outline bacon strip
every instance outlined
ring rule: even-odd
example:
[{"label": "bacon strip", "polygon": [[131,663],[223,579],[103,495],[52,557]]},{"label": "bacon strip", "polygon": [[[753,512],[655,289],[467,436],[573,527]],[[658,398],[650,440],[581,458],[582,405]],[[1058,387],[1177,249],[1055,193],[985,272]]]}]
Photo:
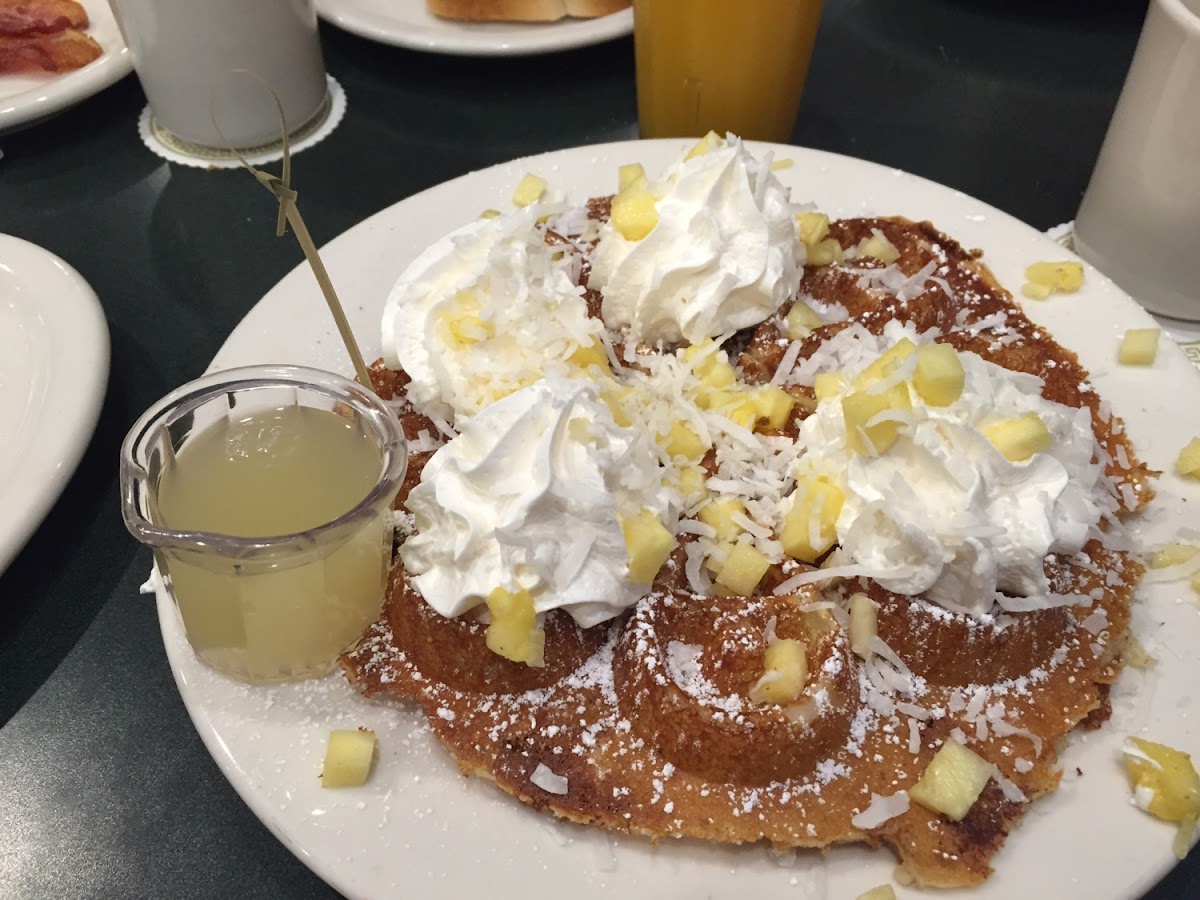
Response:
[{"label": "bacon strip", "polygon": [[0,0],[0,74],[57,73],[79,69],[101,56],[104,51],[97,42],[82,31],[89,26],[88,14],[82,5],[74,0]]},{"label": "bacon strip", "polygon": [[69,29],[86,29],[89,24],[87,12],[77,0],[0,0],[0,37],[19,37],[35,34],[53,34]]},{"label": "bacon strip", "polygon": [[49,72],[53,73],[70,71],[81,68],[101,56],[104,51],[95,40],[83,32],[71,29],[52,34],[40,34],[17,37],[0,36],[0,74],[32,73]]}]

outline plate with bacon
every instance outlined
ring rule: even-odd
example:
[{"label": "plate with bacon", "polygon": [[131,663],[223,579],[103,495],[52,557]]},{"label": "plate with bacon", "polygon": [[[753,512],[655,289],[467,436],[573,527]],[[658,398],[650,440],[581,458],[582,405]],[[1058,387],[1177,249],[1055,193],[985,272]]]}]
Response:
[{"label": "plate with bacon", "polygon": [[56,113],[91,96],[119,80],[132,70],[132,60],[107,0],[0,0],[0,133],[27,125]]}]

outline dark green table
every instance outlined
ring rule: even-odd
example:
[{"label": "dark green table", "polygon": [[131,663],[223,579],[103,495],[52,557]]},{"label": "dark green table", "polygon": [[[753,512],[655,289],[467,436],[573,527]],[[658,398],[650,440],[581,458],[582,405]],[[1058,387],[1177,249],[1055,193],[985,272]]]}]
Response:
[{"label": "dark green table", "polygon": [[[171,167],[142,147],[135,130],[144,95],[133,76],[56,118],[0,139],[0,230],[40,244],[75,266],[98,292],[112,337],[111,375],[98,429],[78,471],[43,525],[0,580],[0,898],[326,897],[335,895],[268,833],[220,775],[191,726],[168,670],[153,604],[137,594],[151,559],[124,531],[118,510],[118,445],[131,421],[159,395],[201,373],[235,323],[300,259],[294,242],[274,239],[271,199],[243,174]],[[1131,2],[1114,11],[1089,3],[828,0],[794,142],[903,168],[972,194],[1044,230],[1075,214],[1136,42],[1146,3]],[[448,178],[523,154],[637,136],[631,39],[552,56],[521,59],[461,59],[406,52],[324,28],[327,66],[349,95],[347,118],[327,140],[298,157],[298,183],[308,223],[319,245],[387,205]],[[1154,900],[1200,895],[1200,855],[1195,852],[1155,891]]]}]

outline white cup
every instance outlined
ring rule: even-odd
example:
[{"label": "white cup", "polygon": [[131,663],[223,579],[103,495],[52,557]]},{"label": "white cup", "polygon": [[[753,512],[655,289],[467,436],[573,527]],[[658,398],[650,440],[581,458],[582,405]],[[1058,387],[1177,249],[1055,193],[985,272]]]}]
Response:
[{"label": "white cup", "polygon": [[[313,0],[113,0],[113,8],[154,116],[163,127],[185,141],[207,147],[256,147],[279,140],[281,128],[277,106],[261,81],[231,72],[246,70],[260,77],[279,98],[290,134],[307,124],[322,109],[327,89]],[[221,133],[213,125],[214,114]]]},{"label": "white cup", "polygon": [[1095,265],[1150,311],[1179,319],[1200,321],[1200,0],[1151,0],[1145,24],[1125,83],[1075,223],[1075,246],[1080,255]]}]

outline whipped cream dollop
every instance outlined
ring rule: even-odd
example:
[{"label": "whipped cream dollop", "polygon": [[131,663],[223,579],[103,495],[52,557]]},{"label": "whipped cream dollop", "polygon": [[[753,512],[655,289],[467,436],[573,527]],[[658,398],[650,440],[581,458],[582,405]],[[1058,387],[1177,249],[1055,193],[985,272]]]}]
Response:
[{"label": "whipped cream dollop", "polygon": [[[995,600],[1008,609],[1044,608],[1055,604],[1042,566],[1047,553],[1077,554],[1103,512],[1102,468],[1092,461],[1095,442],[1089,410],[1069,407],[1043,398],[1041,378],[1005,369],[967,351],[959,355],[966,376],[961,398],[946,407],[927,406],[912,389],[913,411],[894,444],[878,457],[861,456],[848,450],[841,396],[829,397],[802,425],[800,438],[806,449],[797,466],[797,474],[828,478],[843,491],[845,501],[835,527],[842,553],[888,590],[906,595],[920,594],[952,611],[979,616],[990,611]],[[1052,447],[1024,461],[1009,461],[980,430],[991,423],[1031,412],[1041,417],[1053,439]],[[861,330],[860,341],[878,354],[904,335],[918,343],[930,339],[890,322],[882,340]]]},{"label": "whipped cream dollop", "polygon": [[497,400],[540,379],[547,360],[568,359],[581,348],[593,348],[604,325],[589,316],[578,279],[579,257],[547,244],[544,230],[536,224],[537,208],[530,207],[505,215],[477,221],[437,241],[410,264],[390,293],[382,319],[383,360],[390,368],[401,368],[412,378],[406,393],[418,412],[450,422],[476,413]]},{"label": "whipped cream dollop", "polygon": [[649,508],[673,531],[657,451],[649,437],[637,429],[619,427],[591,381],[551,377],[507,396],[465,422],[460,433],[432,456],[407,501],[418,531],[400,547],[401,558],[423,598],[443,616],[455,617],[484,602],[493,588],[526,589],[533,595],[535,610],[566,609],[583,628],[607,620],[636,603],[650,588],[628,579],[627,549],[620,521]]},{"label": "whipped cream dollop", "polygon": [[629,327],[633,340],[696,343],[703,339],[757,324],[771,315],[797,289],[802,273],[793,204],[788,191],[771,171],[769,155],[759,161],[737,139],[731,136],[709,152],[677,162],[649,188],[657,198],[658,223],[641,241],[628,241],[611,224],[604,226],[592,259],[590,285],[603,293],[602,317],[610,327]]}]

